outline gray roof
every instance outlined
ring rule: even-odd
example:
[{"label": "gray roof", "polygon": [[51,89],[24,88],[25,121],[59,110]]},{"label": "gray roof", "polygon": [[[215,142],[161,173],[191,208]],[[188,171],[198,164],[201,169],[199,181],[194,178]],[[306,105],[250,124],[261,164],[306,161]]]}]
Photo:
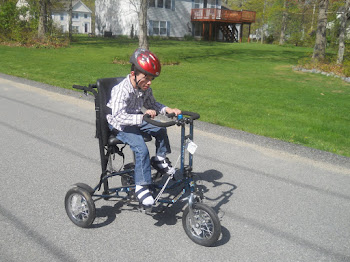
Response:
[{"label": "gray roof", "polygon": [[[62,0],[57,3],[56,2],[52,8],[55,11],[69,11],[70,1],[71,0]],[[78,0],[73,0],[72,3],[72,7],[80,1]]]}]

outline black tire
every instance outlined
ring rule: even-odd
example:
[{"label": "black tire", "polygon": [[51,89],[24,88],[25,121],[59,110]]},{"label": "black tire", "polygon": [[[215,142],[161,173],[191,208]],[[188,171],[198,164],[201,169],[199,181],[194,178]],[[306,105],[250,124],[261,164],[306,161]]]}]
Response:
[{"label": "black tire", "polygon": [[189,212],[189,206],[184,210],[182,220],[183,227],[186,233],[191,240],[200,245],[205,246],[211,246],[217,241],[220,236],[221,232],[221,226],[220,221],[215,211],[210,207],[204,204],[200,203],[194,203],[192,209],[193,209],[194,217],[195,221],[191,221],[191,218]]},{"label": "black tire", "polygon": [[65,206],[66,212],[71,221],[76,225],[80,227],[85,228],[89,227],[93,222],[96,216],[96,210],[95,205],[90,193],[86,189],[79,187],[74,187],[68,191],[65,197]]},{"label": "black tire", "polygon": [[94,193],[94,189],[89,186],[89,185],[82,183],[77,183],[72,186],[82,188],[84,189],[91,195],[95,194]]}]

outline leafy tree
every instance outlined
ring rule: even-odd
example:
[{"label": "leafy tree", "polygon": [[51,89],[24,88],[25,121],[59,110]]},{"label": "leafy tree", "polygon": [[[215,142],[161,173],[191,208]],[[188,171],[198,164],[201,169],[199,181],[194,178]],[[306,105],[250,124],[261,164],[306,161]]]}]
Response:
[{"label": "leafy tree", "polygon": [[227,5],[233,10],[248,10],[255,11],[256,13],[256,21],[252,26],[252,31],[257,30],[261,38],[261,41],[263,44],[266,30],[266,25],[268,25],[270,14],[270,9],[274,2],[274,0],[235,0],[228,0]]},{"label": "leafy tree", "polygon": [[32,37],[31,34],[32,28],[36,27],[35,20],[34,22],[26,20],[28,16],[29,8],[24,6],[25,7],[17,8],[16,6],[17,0],[2,0],[0,7],[0,41],[14,41],[23,43],[27,41],[27,39]]},{"label": "leafy tree", "polygon": [[0,7],[0,37],[4,39],[6,39],[11,38],[12,30],[16,28],[17,28],[17,22],[19,14],[19,13],[16,7],[16,2],[14,1],[5,1]]}]

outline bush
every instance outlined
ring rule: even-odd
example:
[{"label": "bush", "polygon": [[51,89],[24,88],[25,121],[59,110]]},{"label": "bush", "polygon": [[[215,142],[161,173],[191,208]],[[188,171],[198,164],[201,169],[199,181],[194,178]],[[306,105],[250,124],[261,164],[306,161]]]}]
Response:
[{"label": "bush", "polygon": [[14,45],[18,45],[34,47],[56,47],[65,46],[68,44],[67,37],[62,37],[60,30],[54,27],[52,21],[48,20],[48,32],[45,40],[41,40],[37,39],[38,22],[37,13],[35,9],[35,5],[29,8],[27,7],[16,8],[16,1],[10,1],[6,1],[0,5],[0,42],[7,44]]},{"label": "bush", "polygon": [[314,37],[307,33],[303,34],[300,32],[295,32],[297,33],[293,33],[289,39],[288,38],[287,43],[297,46],[309,47],[313,47],[315,42],[315,37]]},{"label": "bush", "polygon": [[350,61],[344,61],[343,66],[343,72],[345,76],[350,77]]},{"label": "bush", "polygon": [[1,40],[5,40],[12,39],[15,32],[18,31],[18,19],[19,13],[15,3],[10,1],[11,2],[6,2],[1,5],[0,8],[0,32]]},{"label": "bush", "polygon": [[191,35],[187,34],[184,36],[184,40],[187,41],[193,41],[196,39]]},{"label": "bush", "polygon": [[268,44],[273,44],[274,40],[274,36],[273,35],[269,35],[266,39],[265,42]]}]

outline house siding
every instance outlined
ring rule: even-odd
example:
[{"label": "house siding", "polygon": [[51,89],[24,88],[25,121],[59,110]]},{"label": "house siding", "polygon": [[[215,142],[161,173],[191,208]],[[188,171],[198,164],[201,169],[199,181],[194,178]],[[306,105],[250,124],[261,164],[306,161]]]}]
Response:
[{"label": "house siding", "polygon": [[138,30],[138,25],[137,14],[135,6],[133,6],[132,1],[128,0],[95,0],[95,16],[96,14],[95,23],[95,35],[103,35],[106,31],[110,32],[114,35],[130,35],[133,25],[134,27],[134,32]]},{"label": "house siding", "polygon": [[191,35],[192,33],[191,17],[192,0],[185,0],[181,1],[174,1],[175,5],[175,9],[167,9],[163,8],[151,7],[148,10],[148,21],[165,21],[170,22],[170,31],[168,36],[173,37],[183,37],[186,35]]},{"label": "house siding", "polygon": [[[105,31],[112,32],[113,35],[125,35],[129,36],[133,26],[134,30],[134,35],[138,35],[138,21],[137,8],[133,5],[133,1],[127,0],[95,0],[95,6],[96,10],[95,31],[95,35],[103,35]],[[150,7],[148,10],[148,29],[150,29],[152,25],[152,21],[166,21],[168,26],[167,30],[168,30],[167,36],[174,37],[182,37],[192,34],[191,14],[192,0],[173,0],[173,4],[175,4],[175,8],[169,9],[164,8]],[[152,35],[152,30],[148,30],[147,33]],[[136,1],[137,5],[138,1]]]}]

